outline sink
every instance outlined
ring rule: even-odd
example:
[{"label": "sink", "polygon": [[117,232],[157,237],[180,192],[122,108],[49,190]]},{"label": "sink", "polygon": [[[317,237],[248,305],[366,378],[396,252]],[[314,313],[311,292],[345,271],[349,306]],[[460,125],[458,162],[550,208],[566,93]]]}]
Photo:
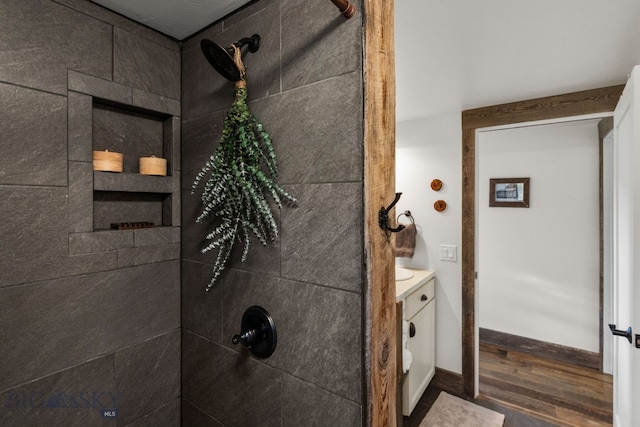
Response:
[{"label": "sink", "polygon": [[395,266],[395,280],[398,281],[402,281],[410,279],[414,276],[413,272],[404,268],[397,266]]}]

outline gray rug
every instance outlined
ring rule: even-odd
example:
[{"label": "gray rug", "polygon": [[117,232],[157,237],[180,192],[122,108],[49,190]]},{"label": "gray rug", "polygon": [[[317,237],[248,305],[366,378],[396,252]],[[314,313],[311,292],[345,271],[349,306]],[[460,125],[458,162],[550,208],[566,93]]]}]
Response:
[{"label": "gray rug", "polygon": [[504,422],[505,415],[453,396],[445,392],[441,392],[433,405],[418,427],[502,427]]}]

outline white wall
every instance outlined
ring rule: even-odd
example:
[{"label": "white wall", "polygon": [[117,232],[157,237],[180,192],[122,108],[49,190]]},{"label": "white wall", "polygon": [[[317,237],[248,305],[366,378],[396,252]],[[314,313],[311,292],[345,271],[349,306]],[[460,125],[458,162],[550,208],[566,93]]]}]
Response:
[{"label": "white wall", "polygon": [[[477,207],[477,263],[480,313],[479,322],[480,327],[595,352],[599,352],[599,269],[598,142],[597,120],[592,120],[479,133],[476,155],[478,184]],[[489,178],[531,177],[530,208],[507,208],[489,207]]]},{"label": "white wall", "polygon": [[[418,120],[397,123],[396,158],[396,190],[403,193],[396,209],[397,214],[410,209],[416,221],[418,233],[414,258],[397,258],[397,264],[417,268],[424,268],[436,271],[436,367],[461,374],[461,275],[460,252],[461,230],[461,123],[460,112]],[[456,245],[458,249],[458,262],[439,261],[439,244]],[[434,210],[433,203],[439,199],[445,200],[449,206],[445,212],[439,213]],[[444,185],[440,192],[434,192],[429,185],[434,178],[440,179]]]}]

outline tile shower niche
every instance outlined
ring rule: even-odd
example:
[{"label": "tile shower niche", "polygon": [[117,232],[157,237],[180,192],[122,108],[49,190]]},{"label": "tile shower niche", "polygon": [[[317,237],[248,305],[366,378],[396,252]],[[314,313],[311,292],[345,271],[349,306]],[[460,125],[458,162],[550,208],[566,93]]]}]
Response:
[{"label": "tile shower niche", "polygon": [[[101,151],[107,150],[123,154],[123,173],[94,171],[93,218],[93,230],[109,229],[112,223],[124,223],[141,222],[152,223],[158,226],[172,226],[172,187],[170,138],[164,138],[165,132],[171,134],[170,117],[151,114],[147,112],[94,102],[92,112],[92,150]],[[167,158],[168,176],[139,175],[139,158],[153,156]]]},{"label": "tile shower niche", "polygon": [[[74,71],[68,71],[68,80],[69,248],[69,255],[103,252],[117,252],[117,266],[136,265],[179,258],[180,226],[180,101]],[[98,151],[107,150],[123,154],[123,172],[93,171],[93,150]],[[153,156],[167,158],[167,176],[143,175],[139,173],[139,158]],[[120,230],[112,229],[111,223],[137,223],[154,223],[156,227]]]}]

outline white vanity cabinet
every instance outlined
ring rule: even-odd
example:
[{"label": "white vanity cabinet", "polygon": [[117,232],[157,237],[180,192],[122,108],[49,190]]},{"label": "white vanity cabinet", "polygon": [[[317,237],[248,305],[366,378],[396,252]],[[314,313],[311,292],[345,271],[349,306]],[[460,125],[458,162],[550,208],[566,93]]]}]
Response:
[{"label": "white vanity cabinet", "polygon": [[[412,355],[412,362],[402,381],[402,413],[406,416],[410,415],[435,373],[435,279],[433,273],[428,271],[411,270],[415,272],[413,280],[408,280],[404,287],[406,288],[402,299],[403,303],[404,318],[410,325],[410,332],[407,342],[407,347]],[[403,282],[397,282],[396,287],[402,286]]]}]

